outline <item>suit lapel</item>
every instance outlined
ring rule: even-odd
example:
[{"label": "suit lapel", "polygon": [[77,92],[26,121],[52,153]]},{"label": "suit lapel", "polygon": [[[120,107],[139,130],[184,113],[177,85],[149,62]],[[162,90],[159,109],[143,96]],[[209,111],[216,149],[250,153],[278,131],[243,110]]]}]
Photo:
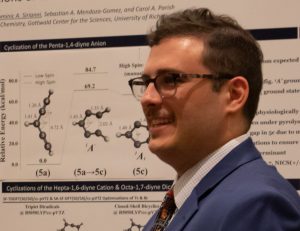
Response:
[{"label": "suit lapel", "polygon": [[241,144],[234,149],[209,172],[200,182],[194,189],[189,197],[180,209],[166,230],[167,231],[178,231],[183,230],[183,228],[192,217],[199,208],[198,206],[200,201],[220,182],[225,178],[232,172],[239,167],[251,161],[262,157],[260,155],[255,147],[251,139],[249,138]]},{"label": "suit lapel", "polygon": [[178,210],[174,218],[166,229],[166,231],[177,231],[181,230],[190,219],[193,215],[193,214],[197,212],[198,208],[198,198],[197,194],[193,191],[187,200],[182,206],[180,210]]}]

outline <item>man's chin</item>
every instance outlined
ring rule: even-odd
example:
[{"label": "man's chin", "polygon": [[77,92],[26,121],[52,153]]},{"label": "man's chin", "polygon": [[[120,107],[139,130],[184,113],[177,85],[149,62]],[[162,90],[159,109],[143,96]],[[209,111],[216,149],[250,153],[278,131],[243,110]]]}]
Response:
[{"label": "man's chin", "polygon": [[148,144],[149,150],[153,153],[157,155],[158,157],[162,156],[167,155],[168,152],[169,154],[170,146],[166,142],[162,142],[162,140],[160,139],[153,139],[151,138]]},{"label": "man's chin", "polygon": [[159,144],[161,143],[156,140],[157,139],[150,138],[150,140],[148,144],[149,149],[152,153],[156,154],[160,154],[163,148],[162,149],[162,144]]}]

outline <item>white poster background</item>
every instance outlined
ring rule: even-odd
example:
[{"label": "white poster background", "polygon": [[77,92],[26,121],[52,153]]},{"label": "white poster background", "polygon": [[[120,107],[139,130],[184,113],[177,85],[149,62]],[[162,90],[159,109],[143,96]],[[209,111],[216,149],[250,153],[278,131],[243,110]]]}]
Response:
[{"label": "white poster background", "polygon": [[[1,138],[3,142],[4,158],[0,165],[0,179],[3,184],[13,182],[49,182],[49,192],[43,192],[47,187],[42,185],[33,187],[34,192],[16,188],[5,189],[11,192],[4,192],[2,187],[0,214],[3,229],[16,231],[24,228],[32,230],[141,230],[148,218],[157,208],[167,186],[146,183],[151,180],[172,180],[175,176],[174,171],[149,152],[145,143],[138,148],[134,147],[133,140],[120,135],[132,130],[136,120],[144,125],[145,121],[139,103],[132,97],[127,81],[141,73],[149,50],[147,46],[118,47],[83,49],[44,50],[13,52],[16,47],[6,46],[8,52],[0,52],[1,98],[4,105],[1,109],[3,125]],[[231,0],[223,3],[219,1],[123,1],[67,0],[63,2],[55,0],[5,1],[0,1],[0,42],[15,41],[62,39],[136,35],[144,35],[155,22],[159,15],[189,7],[207,7],[218,13],[228,14],[234,17],[247,29],[284,28],[299,27],[299,4],[296,0],[285,2],[279,0],[271,1],[243,1]],[[299,116],[300,105],[297,99],[299,95],[299,34],[296,39],[259,40],[265,55],[264,72],[265,81],[258,115],[255,119],[250,133],[268,163],[276,166],[283,176],[289,179],[300,179],[298,150],[300,125]],[[40,127],[47,135],[47,140],[52,144],[51,155],[44,147],[44,140],[39,138],[39,131],[37,127],[24,125],[39,119],[39,111],[44,105],[43,100],[48,97],[50,104],[45,107],[47,113],[40,118]],[[104,112],[100,119],[93,115],[85,119],[87,130],[91,132],[99,129],[107,139],[93,135],[89,138],[84,138],[84,129],[75,123],[84,119],[87,108],[93,112]],[[76,182],[117,182],[112,192],[105,189],[94,192],[83,183]],[[139,141],[147,140],[147,130],[141,126],[133,131],[133,138]],[[74,191],[70,192],[65,188],[53,188],[50,182],[69,182],[73,182]],[[136,181],[136,186],[121,182]],[[73,48],[79,48],[85,44],[75,44]],[[118,186],[123,190],[117,191]]]}]

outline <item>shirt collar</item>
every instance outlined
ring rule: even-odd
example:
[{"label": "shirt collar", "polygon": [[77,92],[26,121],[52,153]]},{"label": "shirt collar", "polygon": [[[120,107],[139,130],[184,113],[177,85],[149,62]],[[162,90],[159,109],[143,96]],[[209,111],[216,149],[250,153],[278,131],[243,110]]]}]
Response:
[{"label": "shirt collar", "polygon": [[188,169],[181,177],[176,179],[173,184],[175,201],[176,205],[178,209],[182,206],[185,201],[189,196],[196,185],[206,176],[208,172],[222,160],[228,153],[245,140],[250,137],[248,133],[245,134],[231,140],[215,151],[210,154],[204,159],[195,164],[192,168]]}]

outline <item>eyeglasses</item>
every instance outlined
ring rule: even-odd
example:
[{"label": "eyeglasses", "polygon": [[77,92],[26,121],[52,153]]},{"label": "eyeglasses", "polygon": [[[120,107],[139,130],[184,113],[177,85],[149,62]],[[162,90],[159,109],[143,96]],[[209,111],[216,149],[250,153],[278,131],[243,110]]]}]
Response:
[{"label": "eyeglasses", "polygon": [[214,80],[226,80],[231,79],[235,76],[224,74],[220,75],[206,74],[195,74],[175,73],[171,73],[167,72],[165,73],[160,73],[155,76],[156,77],[151,79],[148,75],[143,75],[140,77],[134,78],[129,80],[128,82],[133,94],[137,100],[140,100],[143,96],[146,90],[150,83],[153,83],[156,89],[159,93],[162,98],[173,97],[176,93],[177,89],[177,85],[181,83],[187,82],[194,78],[204,78]]}]

